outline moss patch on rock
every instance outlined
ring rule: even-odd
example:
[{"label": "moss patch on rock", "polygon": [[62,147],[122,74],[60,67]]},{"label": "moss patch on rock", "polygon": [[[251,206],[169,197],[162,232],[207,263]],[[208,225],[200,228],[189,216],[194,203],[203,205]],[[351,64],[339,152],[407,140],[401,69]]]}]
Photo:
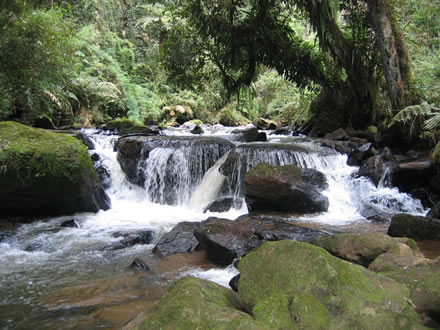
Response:
[{"label": "moss patch on rock", "polygon": [[[378,324],[377,317],[382,316],[392,328],[397,328],[397,317],[404,319],[407,324],[417,325],[416,315],[408,304],[409,289],[405,286],[378,275],[364,268],[333,257],[326,251],[318,247],[303,243],[291,241],[265,242],[260,248],[250,253],[241,260],[238,266],[241,273],[239,283],[239,294],[245,303],[254,306],[254,313],[259,321],[258,315],[267,315],[270,311],[264,311],[263,302],[280,294],[287,296],[286,300],[294,302],[296,297],[301,297],[301,303],[295,307],[319,312],[321,324],[325,324],[330,314],[329,324],[323,328],[340,328],[342,323],[349,327],[372,328],[369,324]],[[292,328],[300,327],[301,319],[289,313]],[[323,305],[328,313],[323,312],[318,306]],[[267,304],[271,310],[273,304]]]},{"label": "moss patch on rock", "polygon": [[0,199],[2,203],[0,210],[6,214],[17,215],[45,215],[68,214],[81,211],[97,211],[101,207],[105,208],[103,199],[107,198],[102,187],[98,183],[98,178],[95,172],[92,161],[87,151],[86,146],[77,139],[70,136],[33,128],[14,122],[1,122],[0,127]]},{"label": "moss patch on rock", "polygon": [[270,328],[256,321],[249,315],[239,310],[234,306],[239,300],[238,296],[232,291],[212,282],[192,277],[186,277],[179,280],[172,285],[146,318],[132,327],[126,327],[132,329],[270,329]]},{"label": "moss patch on rock", "polygon": [[326,250],[335,256],[367,267],[373,260],[381,254],[393,250],[398,252],[399,248],[399,242],[388,236],[382,233],[370,233],[366,234],[347,234],[327,235],[318,237],[313,240],[312,244],[316,245]]},{"label": "moss patch on rock", "polygon": [[121,135],[123,135],[135,133],[148,133],[151,131],[149,128],[142,124],[132,120],[124,118],[119,118],[121,119],[116,119],[106,123],[104,126],[105,131],[106,130],[116,131]]}]

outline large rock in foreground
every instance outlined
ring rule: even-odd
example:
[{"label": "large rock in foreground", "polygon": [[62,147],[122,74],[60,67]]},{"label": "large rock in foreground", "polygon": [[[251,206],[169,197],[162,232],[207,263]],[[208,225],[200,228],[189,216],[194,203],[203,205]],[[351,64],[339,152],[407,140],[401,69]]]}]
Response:
[{"label": "large rock in foreground", "polygon": [[280,166],[272,166],[264,163],[260,163],[253,169],[246,174],[243,181],[243,188],[246,201],[252,211],[259,210],[271,210],[292,212],[305,213],[324,212],[328,210],[329,203],[327,197],[323,196],[320,192],[327,187],[326,178],[322,173],[314,169],[300,168],[294,165]]},{"label": "large rock in foreground", "polygon": [[142,315],[126,328],[135,329],[319,329],[414,329],[423,328],[418,315],[409,300],[410,292],[406,286],[361,267],[336,258],[321,248],[304,243],[286,240],[278,242],[268,242],[242,259],[238,266],[241,272],[237,294],[213,283],[194,278],[185,278],[176,282],[153,308],[148,316]]},{"label": "large rock in foreground", "polygon": [[265,329],[262,324],[258,324],[251,316],[237,309],[234,305],[238,303],[239,299],[235,293],[215,283],[191,277],[186,277],[176,282],[170,287],[162,298],[153,308],[146,319],[142,314],[124,329]]},{"label": "large rock in foreground", "polygon": [[410,293],[407,287],[392,280],[374,273],[360,266],[351,264],[332,256],[321,248],[304,243],[284,240],[286,241],[264,243],[260,248],[250,253],[240,261],[238,267],[240,271],[239,287],[239,295],[245,305],[253,306],[252,312],[256,320],[269,325],[274,329],[396,329],[422,327],[418,322],[418,314],[408,302]]},{"label": "large rock in foreground", "polygon": [[13,122],[1,122],[0,130],[0,213],[17,216],[38,216],[71,214],[77,212],[96,212],[100,209],[109,209],[110,201],[98,179],[86,147],[78,140],[69,136],[32,128]]}]

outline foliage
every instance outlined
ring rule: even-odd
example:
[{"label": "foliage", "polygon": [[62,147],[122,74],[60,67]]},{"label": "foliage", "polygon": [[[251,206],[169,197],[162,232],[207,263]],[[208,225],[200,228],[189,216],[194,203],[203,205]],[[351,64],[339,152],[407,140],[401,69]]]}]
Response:
[{"label": "foliage", "polygon": [[37,117],[46,116],[53,118],[59,118],[63,111],[69,110],[63,105],[65,100],[64,96],[66,83],[76,75],[77,61],[74,55],[76,47],[75,40],[71,38],[72,28],[59,11],[34,10],[23,1],[15,0],[6,7],[2,5],[0,13],[0,27],[3,31],[0,35],[0,95],[2,100],[0,104],[0,119],[19,118],[32,123]]}]

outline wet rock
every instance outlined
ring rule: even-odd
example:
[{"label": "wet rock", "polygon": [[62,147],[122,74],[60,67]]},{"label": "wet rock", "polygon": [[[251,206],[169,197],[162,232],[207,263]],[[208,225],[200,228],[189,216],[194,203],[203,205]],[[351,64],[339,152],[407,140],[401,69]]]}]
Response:
[{"label": "wet rock", "polygon": [[299,168],[294,165],[280,166],[276,167],[261,163],[245,175],[243,181],[243,186],[246,202],[252,211],[259,210],[267,210],[286,211],[302,213],[310,213],[327,211],[329,203],[327,197],[323,196],[320,192],[328,186],[324,175],[320,172],[313,169]]},{"label": "wet rock", "polygon": [[370,157],[362,161],[361,165],[358,172],[358,175],[367,177],[377,186],[381,180],[387,174],[387,170],[391,175],[392,161],[396,158],[392,154],[391,149],[385,148],[376,155]]},{"label": "wet rock", "polygon": [[110,245],[103,248],[104,251],[109,251],[122,249],[130,247],[139,244],[143,245],[147,244],[151,244],[155,236],[154,232],[150,230],[134,232],[117,232],[113,233],[112,237],[124,237],[123,239]]},{"label": "wet rock", "polygon": [[249,251],[259,246],[266,241],[271,241],[287,239],[291,239],[301,241],[306,241],[317,235],[321,235],[324,233],[295,225],[280,220],[276,220],[263,217],[243,216],[234,221],[220,218],[210,218],[200,224],[200,227],[193,233],[200,243],[200,248],[206,250],[209,257],[214,263],[224,266],[231,264],[235,259],[245,255]]},{"label": "wet rock", "polygon": [[426,216],[432,218],[440,219],[440,202],[438,202],[432,207]]},{"label": "wet rock", "polygon": [[78,222],[74,219],[69,220],[65,221],[64,222],[60,224],[60,227],[71,228],[80,228],[80,226]]},{"label": "wet rock", "polygon": [[362,162],[366,159],[375,155],[376,151],[373,146],[372,143],[366,143],[357,148],[349,154],[347,161],[348,166],[360,166]]},{"label": "wet rock", "polygon": [[335,140],[342,140],[348,137],[348,135],[346,131],[344,129],[340,128],[331,133],[327,133],[324,137],[324,139]]},{"label": "wet rock", "polygon": [[100,127],[101,129],[119,133],[121,135],[133,134],[152,135],[156,135],[160,134],[160,129],[156,126],[149,127],[139,124],[134,121],[127,119],[117,119],[106,123]]},{"label": "wet rock", "polygon": [[67,135],[31,128],[15,122],[1,122],[0,127],[0,168],[4,169],[0,174],[0,213],[5,215],[22,216],[33,216],[66,215],[78,212],[96,212],[102,209],[106,210],[110,208],[110,201],[96,175],[92,162],[85,146],[79,140]]},{"label": "wet rock", "polygon": [[414,216],[409,214],[396,214],[392,219],[387,234],[394,237],[407,237],[415,239],[424,240],[440,240],[440,220],[432,218],[418,216]]},{"label": "wet rock", "polygon": [[436,321],[440,322],[440,285],[439,287],[440,279],[440,272],[437,267],[433,273],[418,280],[412,288],[411,293],[411,299],[416,306],[418,310],[424,313]]},{"label": "wet rock", "polygon": [[260,132],[257,137],[255,141],[262,142],[266,142],[267,140],[267,136],[265,132]]},{"label": "wet rock", "polygon": [[234,140],[240,142],[252,142],[257,141],[258,135],[259,137],[259,132],[257,128],[255,127],[246,127],[248,128],[241,129],[237,129],[232,131],[233,137]]},{"label": "wet rock", "polygon": [[271,135],[284,135],[289,136],[293,135],[293,130],[292,128],[287,126],[288,127],[283,127],[275,129],[274,131],[269,134]]},{"label": "wet rock", "polygon": [[196,126],[189,132],[196,135],[200,135],[204,133],[204,131],[201,126],[197,124]]},{"label": "wet rock", "polygon": [[319,139],[314,142],[319,145],[333,149],[340,153],[344,154],[348,154],[350,153],[361,145],[362,144],[358,142],[346,141],[341,141],[331,140]]},{"label": "wet rock", "polygon": [[102,160],[100,156],[96,153],[95,153],[91,155],[92,161],[93,161],[95,170],[99,177],[100,181],[105,189],[109,188],[111,185],[111,180],[110,171],[107,166]]},{"label": "wet rock", "polygon": [[255,125],[258,129],[273,130],[277,129],[278,126],[275,121],[269,120],[261,117],[255,121]]},{"label": "wet rock", "polygon": [[95,145],[92,139],[85,133],[81,131],[74,136],[81,141],[87,146],[88,150],[93,150],[95,149]]},{"label": "wet rock", "polygon": [[238,292],[238,284],[240,276],[240,274],[235,275],[228,283],[229,285],[233,291]]},{"label": "wet rock", "polygon": [[[394,252],[394,254],[400,255],[400,249],[399,242],[391,237],[381,233],[370,233],[366,234],[345,234],[327,235],[314,238],[311,243],[320,247],[326,250],[334,256],[368,267],[371,262],[372,262],[380,255],[387,252]],[[413,256],[412,250],[407,246],[405,245],[409,251],[409,255]]]},{"label": "wet rock", "polygon": [[241,204],[241,200],[238,200],[232,197],[224,197],[226,198],[221,198],[216,200],[211,203],[205,208],[203,212],[205,213],[209,211],[210,212],[226,212],[232,208],[233,207],[239,208],[240,206],[236,204],[239,203]]},{"label": "wet rock", "polygon": [[170,232],[166,233],[161,237],[156,245],[153,250],[153,253],[159,254],[159,255],[164,257],[170,255],[178,253],[185,253],[192,252],[199,246],[199,242],[194,235],[194,231],[199,228],[200,224],[193,222],[181,222],[176,225]]},{"label": "wet rock", "polygon": [[151,270],[149,266],[141,259],[139,258],[135,258],[131,265],[128,267],[134,270],[141,271],[147,271]]}]

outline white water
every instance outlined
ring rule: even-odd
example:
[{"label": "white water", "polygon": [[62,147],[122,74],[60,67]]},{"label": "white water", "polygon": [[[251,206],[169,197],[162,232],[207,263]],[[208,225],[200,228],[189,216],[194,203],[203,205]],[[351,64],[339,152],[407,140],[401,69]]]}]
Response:
[{"label": "white water", "polygon": [[[217,197],[225,180],[218,170],[226,157],[215,156],[218,161],[211,169],[199,169],[195,172],[190,169],[199,155],[193,153],[192,149],[174,150],[165,147],[154,149],[144,167],[147,180],[144,188],[129,183],[120,167],[112,148],[117,136],[93,134],[97,152],[111,175],[111,186],[106,190],[112,202],[112,209],[94,214],[86,213],[40,220],[20,227],[14,235],[0,242],[0,306],[38,306],[40,297],[55,288],[91,278],[101,278],[113,273],[121,273],[136,256],[151,256],[152,245],[138,245],[118,251],[104,252],[102,248],[122,239],[111,236],[115,231],[146,230],[154,230],[157,239],[180,221],[202,221],[211,216],[233,219],[247,212],[246,206],[223,213],[202,213],[203,208]],[[304,142],[303,146],[312,153],[272,151],[246,152],[247,170],[262,161],[276,165],[295,164],[320,170],[326,175],[330,187],[323,192],[330,200],[329,212],[299,218],[303,221],[313,221],[338,225],[365,220],[361,214],[365,208],[371,208],[385,214],[400,212],[421,214],[425,212],[420,203],[395,189],[384,187],[376,188],[368,179],[352,177],[357,169],[346,165],[346,156]],[[206,271],[197,268],[183,272],[180,276],[187,274],[213,280],[225,286],[237,271],[232,267],[224,269],[213,269]],[[164,204],[167,186],[162,180],[171,173],[177,178],[173,183],[178,198],[174,205]],[[81,228],[60,228],[61,222],[75,218]],[[0,328],[7,328],[12,314],[5,314],[5,327],[0,322]],[[233,186],[230,193],[240,195],[240,186]],[[239,165],[235,171],[237,179],[242,175]],[[213,135],[228,134],[219,129]]]}]

